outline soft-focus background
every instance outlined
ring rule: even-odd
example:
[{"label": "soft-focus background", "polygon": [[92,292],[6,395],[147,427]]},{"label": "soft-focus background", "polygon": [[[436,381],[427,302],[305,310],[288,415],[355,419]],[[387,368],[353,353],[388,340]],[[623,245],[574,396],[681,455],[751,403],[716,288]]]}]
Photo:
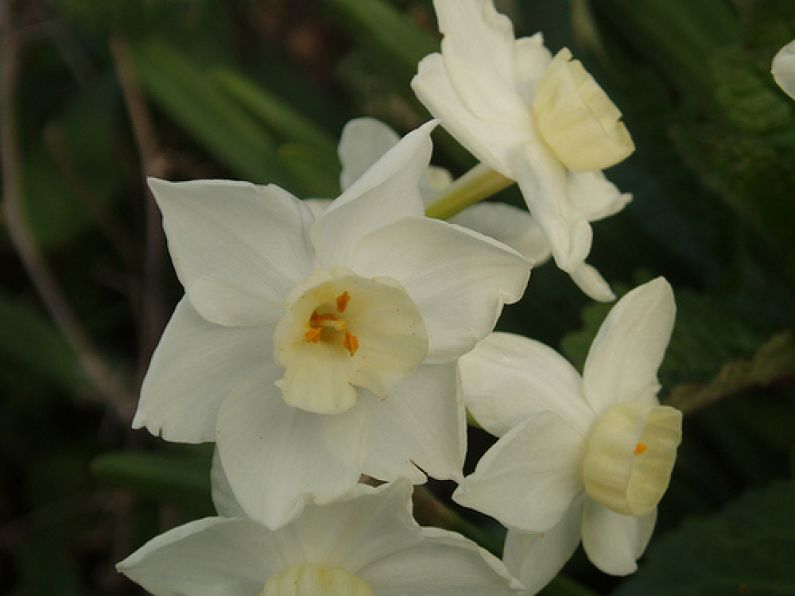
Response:
[{"label": "soft-focus background", "polygon": [[[112,566],[158,532],[212,511],[209,499],[209,446],[173,446],[129,427],[142,374],[180,291],[168,258],[157,212],[144,186],[144,174],[177,179],[224,177],[278,183],[300,197],[337,196],[339,166],[334,149],[342,125],[352,116],[375,115],[404,133],[428,118],[407,87],[419,59],[439,46],[430,0],[128,0],[0,0],[3,212],[0,239],[0,593],[21,596],[140,594]],[[623,213],[596,225],[592,261],[620,292],[662,273],[675,287],[680,315],[662,371],[663,399],[686,411],[684,439],[671,487],[661,506],[657,532],[637,574],[622,581],[599,574],[579,552],[547,594],[795,594],[795,485],[792,480],[795,419],[793,300],[795,280],[795,104],[774,85],[768,70],[774,52],[795,36],[795,1],[787,0],[520,0],[497,2],[523,35],[542,30],[553,52],[566,44],[581,58],[621,108],[638,150],[608,176],[635,199]],[[507,309],[499,327],[529,335],[558,348],[578,366],[608,306],[589,303],[553,264],[535,269],[524,301]],[[460,174],[473,164],[471,156],[439,132],[433,161]],[[417,514],[425,522],[465,528],[462,521],[423,500]],[[482,525],[499,544],[500,528],[482,516],[459,510],[464,518]],[[470,466],[491,442],[486,434],[472,432]],[[431,488],[445,501],[451,486],[436,483]],[[521,205],[514,187],[499,198]]]}]

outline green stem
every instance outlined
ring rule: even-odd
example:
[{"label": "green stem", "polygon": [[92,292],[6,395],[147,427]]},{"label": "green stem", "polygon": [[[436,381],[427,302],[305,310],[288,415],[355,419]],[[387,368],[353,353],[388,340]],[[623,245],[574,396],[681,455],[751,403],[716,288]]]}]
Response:
[{"label": "green stem", "polygon": [[513,184],[513,180],[505,177],[484,164],[479,164],[448,186],[426,209],[426,216],[441,219],[447,219],[460,212],[466,208],[489,197]]}]

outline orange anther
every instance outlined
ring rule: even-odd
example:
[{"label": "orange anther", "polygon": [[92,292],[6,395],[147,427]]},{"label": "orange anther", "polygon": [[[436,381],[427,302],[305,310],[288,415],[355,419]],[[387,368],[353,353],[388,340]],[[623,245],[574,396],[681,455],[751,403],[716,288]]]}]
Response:
[{"label": "orange anther", "polygon": [[305,341],[315,343],[320,340],[322,332],[322,327],[312,327],[306,331],[305,336]]},{"label": "orange anther", "polygon": [[343,293],[336,298],[336,308],[337,312],[341,313],[345,312],[346,309],[350,300],[350,296],[348,292],[344,291]]},{"label": "orange anther", "polygon": [[318,323],[322,321],[333,321],[337,320],[337,316],[332,313],[326,313],[320,314],[314,311],[310,317],[310,323]]},{"label": "orange anther", "polygon": [[343,341],[343,345],[348,351],[351,357],[355,354],[359,347],[359,343],[356,336],[346,332],[345,337]]},{"label": "orange anther", "polygon": [[635,447],[634,452],[635,455],[640,455],[644,453],[648,448],[647,445],[641,442],[638,442]]}]

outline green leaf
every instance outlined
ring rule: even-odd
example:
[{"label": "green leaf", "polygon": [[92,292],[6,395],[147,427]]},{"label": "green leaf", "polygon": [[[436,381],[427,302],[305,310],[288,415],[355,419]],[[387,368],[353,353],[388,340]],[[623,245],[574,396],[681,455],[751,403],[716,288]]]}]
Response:
[{"label": "green leaf", "polygon": [[28,374],[34,374],[39,378],[45,379],[54,385],[71,391],[80,388],[84,381],[81,368],[76,355],[61,333],[47,317],[28,305],[4,295],[0,294],[0,339],[0,355],[5,366],[23,369]]},{"label": "green leaf", "polygon": [[721,514],[702,519],[694,519],[652,544],[647,560],[636,574],[624,582],[614,594],[618,596],[643,596],[666,595],[691,596],[734,594],[795,595],[795,567],[792,563],[792,554],[795,550],[795,483],[790,481],[747,493],[726,507]]},{"label": "green leaf", "polygon": [[289,187],[290,179],[279,166],[272,138],[240,104],[218,88],[189,58],[158,40],[148,40],[133,44],[131,48],[140,79],[146,93],[180,126],[235,175],[253,182],[272,182]]},{"label": "green leaf", "polygon": [[91,466],[92,473],[102,483],[110,486],[127,489],[139,495],[179,505],[186,505],[206,510],[211,512],[212,508],[209,504],[210,486],[210,469],[211,453],[189,453],[181,455],[168,455],[160,453],[111,452],[99,456],[92,461]]},{"label": "green leaf", "polygon": [[358,45],[367,47],[377,54],[377,59],[382,62],[381,66],[398,70],[392,76],[407,82],[416,72],[418,62],[425,56],[438,50],[438,41],[431,35],[421,30],[402,13],[395,9],[390,3],[383,0],[326,0],[326,4],[332,9],[340,24],[350,32],[353,39]]},{"label": "green leaf", "polygon": [[685,412],[690,412],[707,406],[720,400],[750,389],[765,387],[783,380],[795,378],[795,337],[790,331],[775,336],[758,349],[752,358],[735,360],[723,366],[715,378],[706,383],[688,383],[676,386],[667,397],[665,402]]},{"label": "green leaf", "polygon": [[278,156],[281,164],[298,181],[301,194],[304,198],[335,198],[340,192],[339,179],[341,167],[335,151],[298,143],[287,143],[279,147]]},{"label": "green leaf", "polygon": [[304,143],[333,151],[335,147],[335,141],[328,133],[276,95],[242,74],[231,69],[219,68],[210,71],[211,78],[217,82],[219,86],[242,104],[271,131],[286,140]]}]

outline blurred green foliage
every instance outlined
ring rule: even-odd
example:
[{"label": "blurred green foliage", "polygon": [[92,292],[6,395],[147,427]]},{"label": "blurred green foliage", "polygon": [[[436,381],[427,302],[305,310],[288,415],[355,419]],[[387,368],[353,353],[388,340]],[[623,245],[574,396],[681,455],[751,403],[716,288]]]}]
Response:
[{"label": "blurred green foliage", "polygon": [[[625,581],[597,574],[579,554],[544,594],[618,593],[795,594],[795,569],[784,556],[792,550],[792,459],[795,436],[793,336],[795,277],[795,105],[773,84],[768,67],[775,51],[795,36],[795,4],[789,0],[571,0],[503,0],[497,6],[514,18],[518,34],[542,31],[552,50],[569,45],[619,104],[639,150],[607,175],[635,199],[623,213],[595,226],[593,261],[621,293],[656,275],[665,275],[675,287],[679,315],[661,374],[662,397],[686,408],[685,436],[670,491],[662,503],[658,530],[639,574]],[[149,356],[143,326],[141,288],[156,285],[169,312],[181,293],[165,256],[162,275],[146,269],[147,244],[163,242],[145,232],[145,190],[138,150],[108,42],[119,39],[128,47],[162,156],[173,179],[225,177],[280,184],[300,197],[333,197],[339,191],[335,144],[344,121],[354,116],[375,115],[404,133],[428,117],[407,87],[419,59],[439,46],[430,0],[238,0],[222,4],[208,0],[45,1],[15,2],[15,21],[37,32],[28,39],[17,90],[24,209],[32,232],[85,331],[134,395]],[[140,593],[113,571],[113,564],[162,530],[210,511],[208,446],[173,446],[129,428],[131,408],[104,403],[70,344],[47,315],[6,234],[2,238],[3,287],[0,300],[0,592],[17,596]],[[506,310],[499,326],[557,346],[579,367],[609,305],[590,304],[552,264],[534,270],[525,299]],[[474,160],[439,130],[433,162],[461,174]],[[476,431],[470,441],[472,462],[490,441]],[[515,187],[498,198],[522,205]]]}]

